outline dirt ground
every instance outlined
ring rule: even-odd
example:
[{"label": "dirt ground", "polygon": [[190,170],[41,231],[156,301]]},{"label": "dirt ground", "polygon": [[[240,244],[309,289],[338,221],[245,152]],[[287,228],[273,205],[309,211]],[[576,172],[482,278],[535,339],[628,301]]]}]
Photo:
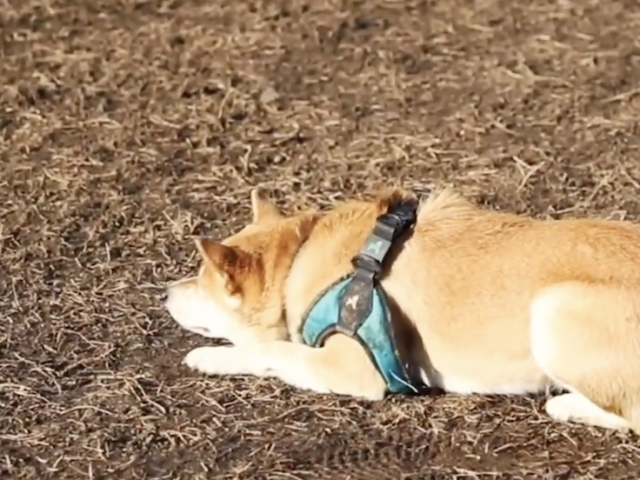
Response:
[{"label": "dirt ground", "polygon": [[425,187],[448,183],[487,206],[553,217],[592,215],[640,220],[640,3],[630,0],[532,0],[525,2],[490,0],[148,0],[0,0],[0,447],[0,478],[15,479],[447,479],[452,478],[631,479],[640,467],[638,437],[549,421],[543,410],[544,396],[521,398],[474,396],[394,397],[377,404],[298,391],[274,380],[206,378],[179,364],[189,349],[208,342],[181,330],[158,303],[159,285],[196,271],[192,235],[224,236],[249,219],[248,190],[258,184],[269,190],[285,210],[312,205],[324,207],[396,180]]}]

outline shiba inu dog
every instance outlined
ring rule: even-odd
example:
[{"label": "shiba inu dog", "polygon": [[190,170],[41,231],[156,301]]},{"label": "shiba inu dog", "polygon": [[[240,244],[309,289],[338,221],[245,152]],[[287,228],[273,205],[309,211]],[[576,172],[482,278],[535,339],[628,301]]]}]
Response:
[{"label": "shiba inu dog", "polygon": [[204,336],[228,339],[233,346],[205,346],[190,351],[183,360],[189,367],[213,376],[243,374],[274,377],[299,388],[377,400],[389,393],[419,393],[430,387],[461,394],[522,394],[556,388],[565,392],[548,399],[545,412],[558,421],[573,421],[614,429],[640,431],[640,227],[631,223],[592,219],[542,220],[481,208],[447,188],[419,201],[412,192],[392,188],[367,200],[348,201],[327,212],[311,210],[286,216],[256,191],[251,192],[252,223],[220,243],[203,237],[195,242],[203,261],[198,275],[169,285],[164,303],[172,316],[183,327]]}]

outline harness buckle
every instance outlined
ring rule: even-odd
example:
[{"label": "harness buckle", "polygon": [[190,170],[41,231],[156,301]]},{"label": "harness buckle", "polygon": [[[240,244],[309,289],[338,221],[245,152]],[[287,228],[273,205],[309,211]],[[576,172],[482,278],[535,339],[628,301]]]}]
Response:
[{"label": "harness buckle", "polygon": [[391,247],[393,242],[399,235],[412,227],[416,221],[417,202],[409,200],[399,204],[389,212],[378,217],[373,231],[358,254],[352,258],[352,264],[356,270],[363,270],[370,273],[375,279],[382,272],[382,263]]},{"label": "harness buckle", "polygon": [[353,257],[351,262],[355,270],[360,270],[369,273],[374,279],[381,273],[382,269],[382,259],[376,257],[371,255],[366,251],[362,251]]}]

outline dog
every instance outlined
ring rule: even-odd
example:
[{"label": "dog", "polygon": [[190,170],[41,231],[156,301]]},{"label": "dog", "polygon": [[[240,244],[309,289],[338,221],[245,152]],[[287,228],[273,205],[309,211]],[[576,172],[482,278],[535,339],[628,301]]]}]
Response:
[{"label": "dog", "polygon": [[206,337],[227,339],[232,345],[196,347],[183,358],[186,365],[205,374],[271,376],[300,389],[380,401],[388,394],[423,393],[431,388],[461,394],[495,394],[518,395],[549,391],[562,392],[547,399],[544,409],[552,419],[618,430],[640,432],[640,227],[629,222],[587,218],[550,220],[495,211],[475,204],[448,187],[420,199],[411,191],[393,187],[361,200],[346,201],[326,212],[310,209],[286,216],[256,188],[251,193],[252,221],[237,233],[219,242],[200,237],[194,242],[203,261],[198,275],[169,284],[163,301],[170,314],[183,328]]}]

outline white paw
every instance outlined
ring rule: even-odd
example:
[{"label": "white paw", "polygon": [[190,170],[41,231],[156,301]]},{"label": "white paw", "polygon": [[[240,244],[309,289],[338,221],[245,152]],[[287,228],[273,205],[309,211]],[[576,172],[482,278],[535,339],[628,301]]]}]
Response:
[{"label": "white paw", "polygon": [[580,394],[574,393],[569,393],[556,396],[548,400],[545,405],[545,409],[548,415],[554,419],[563,422],[572,421],[605,428],[620,430],[625,430],[629,428],[629,423],[624,419],[612,413],[605,411]]},{"label": "white paw", "polygon": [[575,398],[570,394],[563,394],[550,398],[545,405],[545,410],[550,417],[558,421],[567,422],[575,416],[574,410],[575,408]]},{"label": "white paw", "polygon": [[235,367],[240,366],[233,360],[234,347],[200,347],[192,350],[183,358],[183,363],[193,369],[209,375],[216,375],[240,373]]}]

